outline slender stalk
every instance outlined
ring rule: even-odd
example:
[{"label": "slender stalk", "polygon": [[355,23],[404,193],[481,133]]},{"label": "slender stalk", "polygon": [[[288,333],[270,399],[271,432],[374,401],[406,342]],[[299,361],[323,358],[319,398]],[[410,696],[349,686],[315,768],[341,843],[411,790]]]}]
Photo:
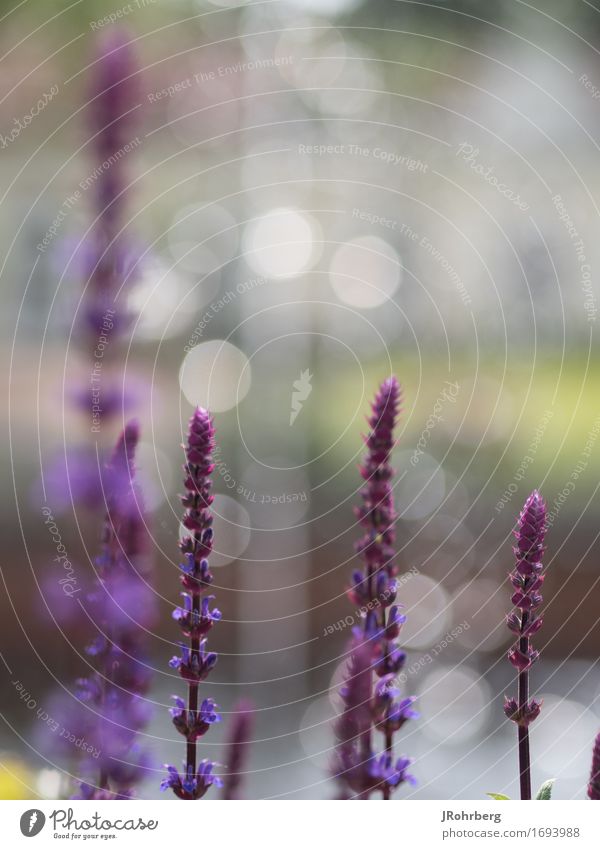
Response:
[{"label": "slender stalk", "polygon": [[[519,768],[521,800],[531,800],[531,775],[529,737],[528,725],[518,725]],[[525,712],[529,698],[529,669],[524,669],[518,675],[518,699],[520,712]],[[520,636],[519,649],[524,655],[528,655],[530,646],[528,636]],[[525,610],[522,615],[521,631],[526,630],[528,615]]]},{"label": "slender stalk", "polygon": [[[190,724],[192,727],[196,725],[198,714],[198,695],[199,687],[198,682],[191,681],[189,685],[188,704],[188,711],[190,719]],[[186,771],[196,774],[196,740],[194,736],[190,734],[187,739],[186,748]],[[196,632],[192,632],[191,641],[191,650],[192,666],[200,664],[200,637]],[[192,620],[199,620],[200,616],[200,596],[196,593],[193,597],[192,608]]]}]

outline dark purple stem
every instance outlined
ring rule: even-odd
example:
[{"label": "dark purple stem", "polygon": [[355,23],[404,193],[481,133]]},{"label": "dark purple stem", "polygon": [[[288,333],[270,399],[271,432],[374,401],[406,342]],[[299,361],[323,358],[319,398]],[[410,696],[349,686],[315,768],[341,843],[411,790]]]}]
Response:
[{"label": "dark purple stem", "polygon": [[[520,791],[522,800],[531,800],[530,750],[528,725],[518,725]],[[524,669],[518,675],[518,697],[519,709],[523,714],[526,710],[529,698],[529,669]],[[527,656],[529,652],[529,640],[527,636],[521,636],[519,642],[519,650]],[[522,616],[522,631],[526,628],[528,615],[525,611]]]},{"label": "dark purple stem", "polygon": [[[191,728],[195,726],[197,722],[198,712],[198,690],[199,686],[197,681],[189,681],[188,708]],[[197,749],[196,738],[191,732],[187,737],[186,750],[186,772],[196,775],[196,753]],[[191,642],[191,649],[192,665],[199,665],[200,661],[199,652],[200,640],[198,635],[192,633]],[[193,618],[199,618],[200,614],[200,596],[194,593],[193,598],[192,614]]]}]

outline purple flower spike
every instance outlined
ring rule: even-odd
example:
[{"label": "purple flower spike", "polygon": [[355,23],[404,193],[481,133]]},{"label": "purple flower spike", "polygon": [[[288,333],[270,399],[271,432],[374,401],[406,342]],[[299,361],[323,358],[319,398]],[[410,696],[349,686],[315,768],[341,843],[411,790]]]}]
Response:
[{"label": "purple flower spike", "polygon": [[221,611],[209,605],[215,596],[203,596],[213,581],[207,559],[212,550],[211,475],[213,468],[214,430],[211,417],[205,409],[197,408],[190,420],[184,470],[184,482],[186,493],[180,498],[185,509],[183,524],[190,533],[180,541],[180,549],[183,556],[180,579],[183,589],[183,605],[175,610],[173,615],[188,643],[181,643],[181,654],[172,658],[168,665],[177,670],[188,686],[187,704],[182,698],[174,695],[175,707],[170,710],[174,727],[186,740],[186,754],[182,776],[173,766],[168,766],[168,776],[161,784],[161,789],[171,788],[178,798],[189,800],[202,798],[212,785],[222,786],[221,780],[212,773],[215,764],[206,760],[197,765],[197,740],[204,736],[212,725],[221,720],[213,699],[205,698],[199,705],[199,684],[206,678],[217,662],[217,654],[208,650],[206,635],[221,618]]},{"label": "purple flower spike", "polygon": [[138,68],[131,39],[125,30],[115,27],[99,35],[92,75],[88,115],[93,166],[85,184],[90,191],[94,221],[89,233],[78,248],[71,267],[83,277],[84,290],[74,329],[88,362],[87,367],[90,377],[83,386],[75,387],[74,404],[93,419],[92,433],[100,434],[105,423],[111,423],[135,403],[139,391],[125,379],[122,363],[122,343],[133,324],[135,316],[128,305],[130,291],[137,278],[136,272],[141,254],[140,248],[131,238],[127,212],[131,181],[128,174],[135,156],[133,152],[140,142],[136,130],[139,101],[137,88]]},{"label": "purple flower spike", "polygon": [[102,213],[97,225],[106,243],[110,242],[121,225],[123,210],[123,191],[127,184],[121,160],[128,157],[122,153],[125,146],[132,141],[137,95],[137,69],[128,33],[124,29],[112,28],[98,39],[97,58],[91,105],[91,124],[95,134],[94,142],[96,157],[99,163],[110,161],[110,167],[104,168],[94,184],[97,207]]},{"label": "purple flower spike", "polygon": [[[86,612],[99,631],[87,647],[87,655],[94,660],[94,672],[77,682],[77,697],[86,709],[83,718],[83,733],[93,752],[82,767],[87,779],[80,785],[79,798],[130,798],[146,767],[147,756],[138,747],[137,736],[150,719],[146,699],[151,679],[146,647],[146,629],[153,625],[155,610],[154,596],[149,585],[148,539],[140,496],[135,483],[134,454],[140,436],[137,422],[129,422],[118,441],[105,476],[106,513],[100,554],[96,561],[97,579],[94,587],[87,597]],[[92,771],[97,772],[96,783],[91,780]]]},{"label": "purple flower spike", "polygon": [[419,715],[411,708],[415,700],[413,697],[397,701],[398,692],[392,683],[393,676],[387,676],[379,681],[372,695],[372,672],[373,664],[371,647],[364,643],[354,645],[350,655],[345,684],[341,691],[343,709],[335,724],[336,743],[333,773],[340,787],[340,797],[344,799],[354,798],[367,799],[376,791],[383,792],[385,798],[389,798],[392,789],[406,781],[414,785],[415,780],[407,771],[411,761],[403,756],[394,763],[392,752],[386,751],[380,755],[373,753],[371,743],[371,730],[373,725],[386,734],[393,734],[407,721]]},{"label": "purple flower spike", "polygon": [[600,732],[595,739],[593,750],[591,772],[587,792],[589,799],[594,800],[600,800]]},{"label": "purple flower spike", "polygon": [[543,544],[546,526],[546,506],[538,491],[534,490],[527,500],[521,512],[515,533],[516,543],[514,550],[516,565],[509,577],[514,590],[511,600],[515,608],[507,617],[507,626],[518,639],[508,652],[508,660],[518,671],[518,699],[506,698],[504,708],[506,716],[518,725],[520,788],[522,799],[531,799],[531,785],[529,739],[528,725],[537,718],[541,709],[541,701],[529,698],[529,670],[540,654],[530,645],[530,638],[542,626],[542,619],[536,613],[543,600],[540,591],[544,580],[542,558],[544,550]]},{"label": "purple flower spike", "polygon": [[335,722],[334,729],[336,740],[333,774],[337,780],[340,788],[340,798],[347,799],[355,796],[368,798],[368,794],[372,786],[368,774],[368,762],[371,756],[371,728],[370,705],[372,680],[371,671],[371,651],[366,644],[356,643],[350,655],[345,676],[345,683],[340,692],[343,703],[342,712]]},{"label": "purple flower spike", "polygon": [[253,718],[253,707],[248,701],[242,700],[236,706],[227,748],[226,767],[221,798],[228,800],[238,800],[242,798],[242,787],[249,748],[249,744],[252,736]]},{"label": "purple flower spike", "polygon": [[[353,645],[346,686],[342,692],[345,708],[336,726],[336,774],[343,787],[342,796],[368,798],[374,791],[380,791],[385,799],[390,799],[392,791],[404,781],[413,780],[406,772],[407,759],[401,769],[393,762],[393,735],[410,719],[418,717],[412,706],[414,697],[398,701],[398,693],[391,683],[405,663],[405,653],[394,643],[406,618],[395,603],[397,593],[394,526],[396,519],[392,485],[393,471],[390,460],[395,443],[394,430],[400,410],[401,390],[395,376],[382,383],[373,403],[369,423],[369,433],[364,439],[367,450],[360,472],[364,482],[361,492],[362,504],[355,512],[364,533],[356,545],[356,551],[363,561],[363,570],[354,570],[348,594],[352,603],[358,605],[362,618],[360,626],[353,629]],[[374,755],[372,748],[372,728],[382,731],[386,751],[380,756]],[[373,677],[380,679],[373,693]]]},{"label": "purple flower spike", "polygon": [[[393,432],[400,409],[401,393],[397,380],[393,377],[383,382],[373,403],[371,415],[368,420],[370,430],[364,441],[367,447],[367,453],[359,472],[366,482],[361,492],[363,505],[355,510],[356,515],[365,532],[356,545],[357,553],[361,554],[370,573],[362,576],[366,581],[370,597],[373,598],[373,576],[384,568],[391,579],[397,573],[393,563],[395,538],[394,525],[396,517],[391,484],[393,473],[390,463],[390,456],[394,446]],[[384,599],[391,605],[391,599]]]}]

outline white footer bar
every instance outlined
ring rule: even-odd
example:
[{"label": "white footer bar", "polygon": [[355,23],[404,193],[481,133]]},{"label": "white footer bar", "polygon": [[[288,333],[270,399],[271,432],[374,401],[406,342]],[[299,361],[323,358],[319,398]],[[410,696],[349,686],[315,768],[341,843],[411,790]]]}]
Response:
[{"label": "white footer bar", "polygon": [[203,800],[189,805],[177,800],[109,802],[0,801],[0,830],[2,846],[30,845],[35,846],[76,844],[81,845],[158,846],[168,849],[190,846],[235,849],[243,849],[249,841],[263,849],[323,849],[335,846],[403,845],[418,849],[436,849],[440,847],[523,847],[525,840],[530,849],[540,846],[583,849],[597,849],[600,845],[600,806],[591,801],[557,801],[524,803],[516,801],[404,801],[400,799],[391,802],[283,801],[254,801],[226,802]]}]

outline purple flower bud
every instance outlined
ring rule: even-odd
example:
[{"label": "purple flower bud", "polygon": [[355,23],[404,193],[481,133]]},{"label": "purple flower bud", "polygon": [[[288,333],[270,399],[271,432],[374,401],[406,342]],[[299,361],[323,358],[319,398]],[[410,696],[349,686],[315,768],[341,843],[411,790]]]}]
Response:
[{"label": "purple flower bud", "polygon": [[526,728],[531,722],[537,718],[541,710],[542,702],[535,699],[532,699],[521,708],[515,699],[505,697],[504,712],[507,717],[518,725]]},{"label": "purple flower bud", "polygon": [[541,627],[542,619],[533,615],[533,611],[539,607],[543,600],[539,591],[544,579],[541,561],[546,518],[546,509],[543,500],[536,489],[527,500],[519,518],[518,528],[515,533],[517,544],[514,548],[516,560],[515,568],[510,575],[511,582],[517,590],[513,595],[511,600],[515,608],[507,617],[507,625],[512,632],[518,635],[518,642],[509,650],[508,660],[521,672],[527,671],[539,656],[529,645],[529,637]]},{"label": "purple flower bud", "polygon": [[195,800],[203,797],[211,786],[222,787],[222,781],[219,777],[212,774],[215,763],[205,759],[199,763],[197,770],[189,764],[184,764],[185,769],[182,777],[174,766],[165,765],[168,772],[167,777],[161,781],[160,790],[171,788],[177,797],[186,800]]},{"label": "purple flower bud", "polygon": [[402,670],[406,660],[406,656],[405,652],[393,644],[388,644],[385,648],[383,653],[377,653],[374,665],[374,671],[380,677],[391,674],[396,675]]},{"label": "purple flower bud", "polygon": [[368,769],[374,790],[384,785],[389,785],[394,788],[405,782],[415,785],[417,780],[411,775],[407,771],[412,762],[409,758],[400,758],[394,763],[392,757],[389,753],[385,753],[379,756],[373,756],[368,765]]},{"label": "purple flower bud", "polygon": [[530,669],[531,665],[537,660],[539,653],[529,647],[525,653],[518,648],[513,646],[509,651],[507,656],[510,662],[520,671],[524,671]]}]

